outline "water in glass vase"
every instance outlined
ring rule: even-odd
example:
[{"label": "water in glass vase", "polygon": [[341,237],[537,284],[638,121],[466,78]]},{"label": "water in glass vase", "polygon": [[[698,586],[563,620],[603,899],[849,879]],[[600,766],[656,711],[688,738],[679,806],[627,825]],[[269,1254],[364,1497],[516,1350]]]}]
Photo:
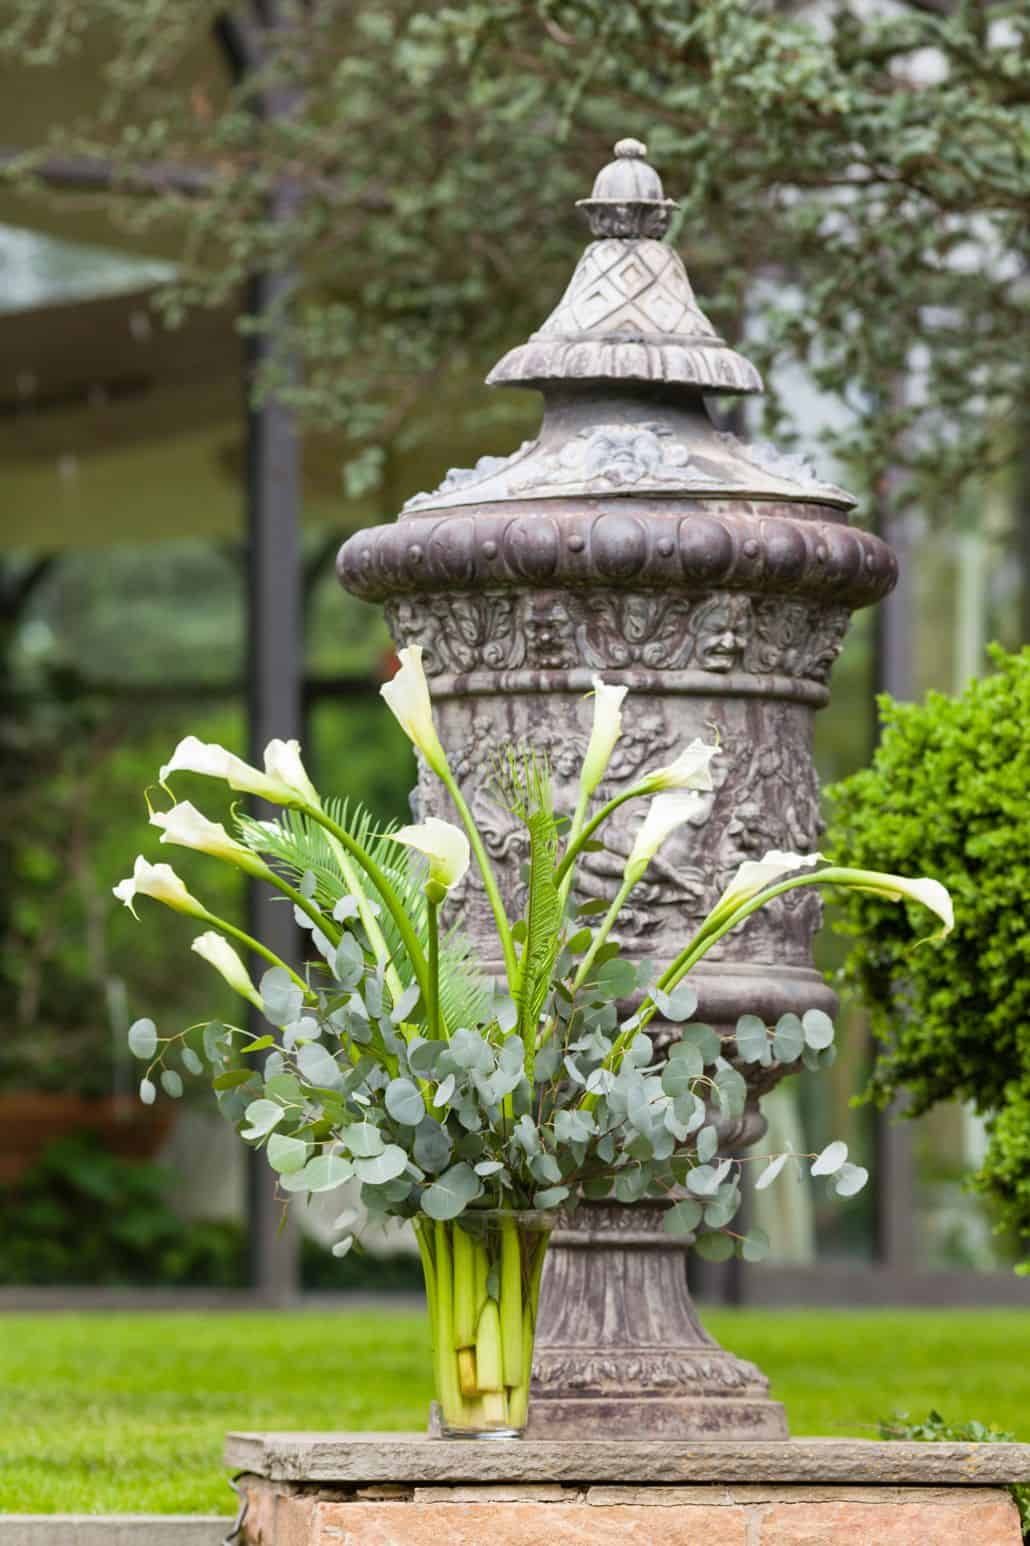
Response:
[{"label": "water in glass vase", "polygon": [[420,1215],[414,1222],[422,1259],[433,1338],[435,1387],[446,1438],[519,1438],[526,1426],[537,1309],[543,1263],[554,1216],[536,1211],[469,1210],[453,1221],[434,1221]]}]

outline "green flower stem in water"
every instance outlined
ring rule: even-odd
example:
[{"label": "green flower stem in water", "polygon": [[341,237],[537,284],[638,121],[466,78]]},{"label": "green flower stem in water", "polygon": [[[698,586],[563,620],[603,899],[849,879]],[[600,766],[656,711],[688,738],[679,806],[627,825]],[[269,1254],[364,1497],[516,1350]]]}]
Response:
[{"label": "green flower stem in water", "polygon": [[523,1379],[522,1337],[523,1325],[521,1245],[518,1226],[513,1218],[508,1217],[502,1222],[501,1243],[500,1302],[501,1310],[500,1325],[505,1385],[519,1386]]},{"label": "green flower stem in water", "polygon": [[415,1225],[424,1270],[433,1338],[437,1393],[445,1428],[474,1430],[525,1426],[535,1324],[547,1234],[522,1230],[517,1214],[477,1220],[473,1213],[460,1220],[444,1222],[418,1218]]}]

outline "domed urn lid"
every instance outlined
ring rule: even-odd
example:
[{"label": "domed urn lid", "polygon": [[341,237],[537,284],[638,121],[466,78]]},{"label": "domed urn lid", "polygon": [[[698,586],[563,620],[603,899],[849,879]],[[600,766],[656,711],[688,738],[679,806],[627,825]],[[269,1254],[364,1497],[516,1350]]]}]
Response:
[{"label": "domed urn lid", "polygon": [[486,378],[489,385],[540,387],[567,382],[650,382],[711,393],[752,394],[763,391],[761,377],[752,364],[725,343],[697,304],[684,264],[675,250],[662,241],[677,203],[665,197],[660,177],[646,160],[646,145],[626,138],[615,145],[615,159],[598,173],[590,198],[578,201],[597,240],[588,245],[559,304],[528,342],[508,352]]}]

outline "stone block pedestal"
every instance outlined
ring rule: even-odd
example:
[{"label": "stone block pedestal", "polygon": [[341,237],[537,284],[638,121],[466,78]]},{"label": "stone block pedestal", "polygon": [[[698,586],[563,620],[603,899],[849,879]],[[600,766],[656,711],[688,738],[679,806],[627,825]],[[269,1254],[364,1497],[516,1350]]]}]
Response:
[{"label": "stone block pedestal", "polygon": [[1021,1546],[1019,1517],[1005,1486],[1030,1480],[1030,1445],[933,1445],[823,1440],[763,1442],[646,1443],[614,1440],[461,1442],[406,1435],[356,1434],[234,1434],[227,1440],[226,1461],[242,1473],[238,1484],[247,1504],[238,1540],[246,1546],[665,1546]]}]

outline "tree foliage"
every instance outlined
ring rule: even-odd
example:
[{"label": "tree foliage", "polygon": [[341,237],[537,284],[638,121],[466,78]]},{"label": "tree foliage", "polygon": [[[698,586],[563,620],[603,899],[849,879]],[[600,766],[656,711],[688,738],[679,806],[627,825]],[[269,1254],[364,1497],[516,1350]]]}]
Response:
[{"label": "tree foliage", "polygon": [[[270,267],[293,271],[272,324],[278,360],[270,375],[315,424],[342,429],[349,440],[347,487],[390,486],[393,452],[440,435],[440,412],[467,415],[471,377],[539,322],[562,287],[584,239],[571,210],[619,134],[641,134],[682,208],[671,238],[683,249],[712,318],[762,365],[795,361],[858,416],[841,448],[866,486],[901,455],[911,472],[906,491],[929,504],[1015,452],[1014,415],[1026,396],[1025,267],[1030,20],[1019,0],[909,0],[874,10],[849,0],[802,9],[750,0],[645,0],[618,6],[606,0],[458,0],[449,6],[417,0],[280,0],[242,7],[229,22],[212,0],[0,0],[0,48],[40,70],[102,57],[95,112],[84,121],[54,124],[51,149],[114,158],[114,214],[135,228],[172,227],[181,248],[181,279],[166,299],[171,314],[233,298],[249,272]],[[234,86],[214,56],[197,63],[197,40],[215,32],[251,70]],[[789,433],[789,406],[772,400],[770,428]],[[905,401],[894,387],[904,371],[913,375]],[[291,350],[301,365],[295,380],[284,363]]]},{"label": "tree foliage", "polygon": [[1000,1204],[1003,1222],[1030,1237],[1030,921],[1026,912],[1030,885],[1030,739],[1030,651],[1029,647],[1016,656],[993,650],[996,673],[974,683],[958,698],[932,693],[922,705],[900,705],[885,697],[880,701],[885,733],[871,766],[834,787],[830,850],[848,862],[902,873],[917,868],[943,881],[954,897],[956,925],[942,946],[912,951],[910,930],[895,904],[852,892],[842,902],[844,931],[854,936],[844,972],[872,1011],[874,1029],[886,1044],[874,1070],[872,1093],[885,1100],[904,1090],[913,1116],[950,1097],[971,1102],[988,1120],[990,1144],[976,1184]]}]

